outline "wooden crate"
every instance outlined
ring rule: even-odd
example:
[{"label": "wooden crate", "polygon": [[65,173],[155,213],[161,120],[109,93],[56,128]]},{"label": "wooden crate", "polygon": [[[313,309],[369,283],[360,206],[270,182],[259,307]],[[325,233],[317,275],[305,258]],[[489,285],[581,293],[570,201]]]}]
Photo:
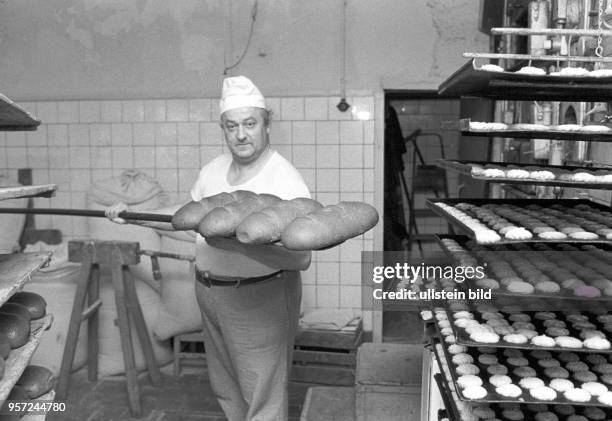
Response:
[{"label": "wooden crate", "polygon": [[293,365],[290,378],[292,381],[330,385],[354,386],[355,377],[355,369],[357,357],[357,349],[361,343],[363,333],[361,319],[349,330],[334,331],[311,329],[304,329],[296,336],[293,359]]},{"label": "wooden crate", "polygon": [[422,359],[423,345],[394,344],[386,343],[379,344],[365,343],[359,349],[357,353],[357,364],[355,388],[356,405],[355,409],[356,421],[394,421],[415,420],[420,418],[421,387],[422,379]]},{"label": "wooden crate", "polygon": [[309,388],[305,399],[300,418],[300,421],[355,421],[355,393],[353,387],[340,387],[318,386]]}]

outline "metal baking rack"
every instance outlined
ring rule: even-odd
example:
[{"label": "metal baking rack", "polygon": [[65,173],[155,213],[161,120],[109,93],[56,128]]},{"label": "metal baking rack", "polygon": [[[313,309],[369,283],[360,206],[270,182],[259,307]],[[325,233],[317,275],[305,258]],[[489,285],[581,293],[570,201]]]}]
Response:
[{"label": "metal baking rack", "polygon": [[513,54],[493,54],[465,53],[464,56],[473,58],[445,80],[438,88],[439,95],[448,96],[470,96],[531,101],[536,100],[577,101],[605,101],[612,100],[612,77],[566,76],[536,75],[523,74],[505,71],[501,72],[482,70],[481,66],[477,64],[477,59],[505,59],[543,61],[604,62],[612,62],[612,58],[574,57],[556,56],[548,57]]},{"label": "metal baking rack", "polygon": [[[465,353],[472,356],[475,365],[479,368],[483,382],[482,387],[487,391],[487,395],[481,399],[470,399],[463,394],[461,389],[458,385],[457,381],[460,376],[457,373],[447,346],[443,339],[437,319],[434,318],[436,327],[439,333],[444,356],[448,364],[449,369],[458,397],[462,400],[476,404],[481,403],[494,403],[549,404],[560,404],[578,406],[595,406],[603,408],[610,411],[612,407],[603,405],[593,396],[589,402],[577,402],[569,400],[564,397],[562,393],[558,392],[556,399],[548,401],[538,399],[531,396],[528,390],[521,387],[522,393],[519,397],[513,398],[504,396],[497,393],[494,386],[487,381],[489,375],[487,371],[487,366],[479,363],[478,358],[481,353],[476,347],[469,347]],[[529,363],[528,367],[533,368],[536,372],[537,377],[542,378],[546,378],[543,368],[538,365],[535,359],[527,351],[522,356],[527,359]],[[495,349],[496,353],[491,353],[498,358],[499,363],[507,366],[511,364],[506,364],[508,357],[505,356],[502,349]],[[508,372],[506,375],[512,379],[512,383],[519,386],[520,377],[513,373],[512,369],[508,367]],[[574,380],[575,387],[580,388],[581,383]],[[590,369],[593,364],[586,362]],[[483,348],[488,346],[482,345]]]},{"label": "metal baking rack", "polygon": [[[492,298],[491,303],[501,308],[509,307],[520,308],[526,311],[604,311],[610,310],[612,303],[612,297],[603,296],[594,298],[587,298],[574,295],[565,289],[555,293],[534,292],[530,294],[517,294],[502,288],[491,290],[492,294]],[[470,240],[468,237],[460,235],[442,235],[438,234],[436,237],[437,242],[444,252],[458,263],[457,255],[448,249],[443,240],[448,239],[454,240],[460,245],[466,249],[467,253],[474,256],[472,252],[464,246]],[[459,285],[465,290],[470,288],[475,289],[483,289],[475,284],[472,279],[468,279]],[[612,251],[612,245],[601,243],[581,243],[581,245],[591,245],[607,250]],[[507,251],[502,244],[500,251]],[[521,252],[516,251],[517,254]]]},{"label": "metal baking rack", "polygon": [[571,172],[578,171],[590,172],[602,170],[609,171],[612,175],[612,168],[596,167],[586,167],[543,165],[502,162],[479,161],[451,160],[437,159],[437,165],[445,169],[455,171],[459,173],[471,176],[473,179],[495,183],[522,184],[559,186],[574,188],[589,189],[612,189],[612,182],[602,183],[604,182],[584,182],[554,179],[552,180],[541,180],[529,178],[521,178],[523,179],[500,177],[486,177],[479,175],[474,175],[471,171],[473,166],[481,166],[492,165],[503,168],[508,167],[519,169],[529,168],[533,171],[536,166],[538,171],[567,171]]},{"label": "metal baking rack", "polygon": [[481,137],[485,136],[490,137],[516,138],[533,139],[547,139],[566,140],[596,142],[612,142],[612,130],[606,131],[592,131],[588,125],[576,130],[563,130],[558,128],[558,126],[545,126],[541,129],[537,129],[535,124],[533,129],[525,128],[513,128],[511,124],[505,129],[480,129],[470,128],[471,119],[465,118],[458,121],[457,126],[463,136]]},{"label": "metal baking rack", "polygon": [[[575,206],[584,204],[596,209],[606,212],[612,212],[612,208],[610,207],[588,199],[489,199],[483,198],[455,199],[429,198],[426,203],[435,213],[449,221],[473,239],[477,238],[475,232],[464,223],[435,204],[442,203],[451,206],[461,203],[473,204],[479,206],[487,204],[526,206],[535,204],[545,207],[554,205]],[[597,239],[587,240],[572,239],[570,238],[558,240],[543,239],[536,236],[525,240],[514,240],[503,238],[491,244],[495,245],[506,244],[541,243],[573,243],[577,244],[588,243],[604,243],[611,244],[612,240],[606,238],[600,235]]]},{"label": "metal baking rack", "polygon": [[[581,353],[585,353],[612,354],[612,348],[603,350],[586,348],[566,348],[557,346],[553,347],[543,347],[534,345],[529,342],[523,344],[519,344],[508,342],[503,339],[503,335],[499,335],[501,339],[496,343],[483,343],[472,340],[467,332],[462,328],[457,326],[453,323],[450,323],[458,344],[470,347],[480,347],[509,348],[529,350],[540,350],[560,352],[567,351]],[[555,312],[558,320],[565,321],[571,336],[579,338],[579,331],[572,327],[571,323],[565,319],[565,313],[561,312]],[[544,335],[546,329],[543,325],[543,321],[533,318],[530,321],[535,325],[538,335]],[[590,313],[585,312],[584,315],[589,317],[589,321],[598,327],[602,331],[600,322]],[[475,320],[481,323],[487,322],[480,317],[481,312],[475,311],[471,311]],[[448,315],[453,312],[446,308]]]},{"label": "metal baking rack", "polygon": [[[439,338],[436,337],[431,339],[431,348],[439,368],[440,372],[435,374],[434,377],[442,398],[445,407],[450,420],[462,421],[462,419],[454,397],[458,395],[453,390],[453,388],[446,378],[451,376],[450,371],[447,367],[449,363],[445,360],[443,355],[440,355],[439,349],[442,345],[440,343]],[[448,363],[444,366],[443,362]]]}]

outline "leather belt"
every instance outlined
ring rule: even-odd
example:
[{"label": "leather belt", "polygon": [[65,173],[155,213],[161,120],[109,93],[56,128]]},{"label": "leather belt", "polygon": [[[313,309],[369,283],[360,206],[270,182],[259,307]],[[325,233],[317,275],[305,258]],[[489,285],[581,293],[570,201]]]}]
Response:
[{"label": "leather belt", "polygon": [[211,274],[209,271],[196,269],[196,280],[205,286],[210,288],[212,286],[228,286],[236,288],[246,285],[260,282],[272,279],[273,278],[278,277],[282,274],[283,270],[281,270],[263,276],[246,278],[216,275]]}]

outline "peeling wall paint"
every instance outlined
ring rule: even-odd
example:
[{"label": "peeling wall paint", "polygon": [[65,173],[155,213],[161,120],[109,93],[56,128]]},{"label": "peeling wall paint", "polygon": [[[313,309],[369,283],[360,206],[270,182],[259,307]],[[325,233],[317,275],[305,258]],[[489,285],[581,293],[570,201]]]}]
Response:
[{"label": "peeling wall paint", "polygon": [[[0,91],[18,100],[201,97],[217,95],[225,63],[232,63],[241,53],[248,35],[253,0],[19,0],[0,4]],[[434,87],[465,61],[459,53],[469,50],[475,51],[488,49],[487,37],[477,32],[479,2],[472,0],[399,0],[391,1],[349,0],[347,9],[346,80],[349,94],[369,94],[381,88]],[[277,96],[339,94],[342,0],[259,0],[257,18],[251,44],[243,62],[233,73],[250,75],[267,94]],[[231,21],[224,22],[225,15],[231,15]]]}]

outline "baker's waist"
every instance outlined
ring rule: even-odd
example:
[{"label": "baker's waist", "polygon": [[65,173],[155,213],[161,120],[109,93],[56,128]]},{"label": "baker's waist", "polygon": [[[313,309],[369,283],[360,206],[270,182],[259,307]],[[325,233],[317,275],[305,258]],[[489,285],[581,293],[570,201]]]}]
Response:
[{"label": "baker's waist", "polygon": [[195,277],[196,275],[196,280],[206,287],[217,286],[229,286],[237,288],[241,286],[245,286],[251,284],[263,282],[279,278],[283,275],[283,270],[279,270],[268,274],[252,277],[245,277],[227,276],[215,274],[210,271],[196,268]]}]

